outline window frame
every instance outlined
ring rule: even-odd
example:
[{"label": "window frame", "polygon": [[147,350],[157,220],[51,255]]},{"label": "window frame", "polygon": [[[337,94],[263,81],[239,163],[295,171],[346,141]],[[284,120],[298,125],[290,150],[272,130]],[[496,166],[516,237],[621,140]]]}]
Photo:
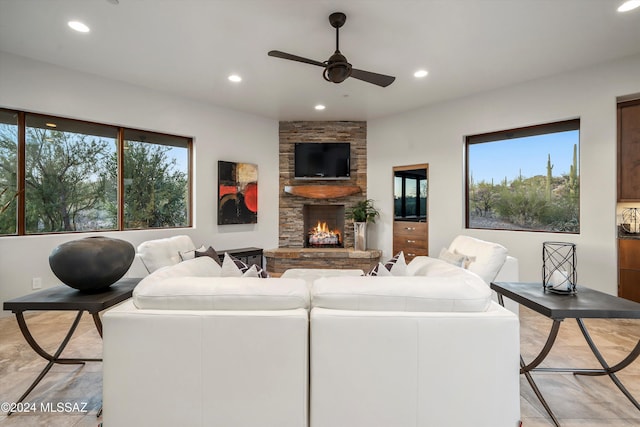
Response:
[{"label": "window frame", "polygon": [[580,189],[580,168],[579,164],[580,154],[580,118],[574,118],[559,121],[510,129],[465,136],[464,143],[464,202],[465,208],[464,215],[464,223],[465,229],[478,230],[510,231],[527,232],[536,232],[570,234],[580,234],[580,191],[578,191],[578,231],[545,230],[539,229],[511,228],[492,228],[470,227],[470,168],[469,149],[471,145],[537,136],[546,135],[568,131],[578,131],[578,163],[577,167],[578,185],[578,189]]},{"label": "window frame", "polygon": [[[154,230],[186,228],[193,228],[193,137],[174,135],[163,132],[144,130],[109,124],[83,120],[0,107],[1,111],[18,115],[17,144],[17,223],[16,234],[0,234],[0,238],[5,237],[28,236],[59,234],[99,233],[127,231]],[[81,126],[86,125],[116,127],[117,182],[116,186],[117,198],[117,211],[116,228],[100,230],[63,231],[41,232],[27,232],[26,226],[26,115],[33,115],[45,120],[58,121],[76,122]],[[187,149],[187,182],[186,225],[166,227],[142,228],[125,228],[124,207],[124,140],[125,132],[137,132],[145,134],[154,134],[160,137],[173,138],[184,140],[186,144],[174,146]]]}]

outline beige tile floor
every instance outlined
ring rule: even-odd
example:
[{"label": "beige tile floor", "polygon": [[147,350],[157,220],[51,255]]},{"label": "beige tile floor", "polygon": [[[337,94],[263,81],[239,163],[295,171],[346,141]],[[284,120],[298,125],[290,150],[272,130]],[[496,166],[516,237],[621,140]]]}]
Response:
[{"label": "beige tile floor", "polygon": [[[97,426],[102,419],[95,417],[101,405],[101,363],[92,362],[83,366],[71,365],[56,365],[26,400],[35,404],[38,410],[34,413],[16,413],[10,416],[0,410],[0,426]],[[640,426],[640,412],[619,391],[607,377],[576,377],[570,374],[535,373],[534,377],[563,427],[617,427]],[[46,363],[32,351],[21,335],[14,317],[0,318],[0,403],[15,401],[29,385]],[[587,320],[586,324],[607,360],[613,363],[623,358],[640,337],[640,320]],[[568,320],[562,325],[557,343],[544,365],[553,366],[598,367],[597,362],[584,342],[575,321]],[[44,348],[53,352],[71,323],[73,314],[66,312],[35,312],[28,315],[27,320],[34,335]],[[521,309],[521,338],[523,355],[528,362],[535,356],[546,338],[551,321],[526,309]],[[101,343],[90,316],[85,316],[63,356],[101,358]],[[525,379],[521,378],[521,407],[523,426],[528,427],[553,426]],[[640,398],[640,358],[618,376],[636,397]],[[85,412],[63,412],[39,411],[41,404],[55,404],[59,403],[86,404]]]}]

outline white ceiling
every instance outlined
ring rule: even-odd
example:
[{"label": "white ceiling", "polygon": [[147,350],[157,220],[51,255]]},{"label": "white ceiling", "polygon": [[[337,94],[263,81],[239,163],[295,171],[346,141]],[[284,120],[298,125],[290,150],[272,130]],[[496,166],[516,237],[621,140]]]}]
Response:
[{"label": "white ceiling", "polygon": [[[621,0],[304,0],[118,0],[75,0],[0,0],[0,50],[78,70],[278,120],[368,120],[404,112],[415,108],[640,53],[640,8],[624,14],[615,11]],[[279,50],[320,61],[328,59],[335,49],[335,30],[329,25],[328,15],[338,10],[347,14],[346,24],[340,31],[340,49],[355,68],[396,76],[396,81],[386,89],[350,78],[339,85],[323,81],[320,67],[269,57],[268,50]],[[90,33],[80,34],[67,27],[67,20],[81,20],[91,28]],[[240,84],[231,84],[226,77],[233,72],[244,77]],[[411,74],[422,67],[431,73],[420,81]],[[328,107],[320,113],[313,108],[318,102]]]}]

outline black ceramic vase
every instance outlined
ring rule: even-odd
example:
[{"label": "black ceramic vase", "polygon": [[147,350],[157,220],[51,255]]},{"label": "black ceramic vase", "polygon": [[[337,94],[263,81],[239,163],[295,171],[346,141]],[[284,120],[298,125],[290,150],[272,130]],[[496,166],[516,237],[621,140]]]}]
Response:
[{"label": "black ceramic vase", "polygon": [[123,240],[98,236],[85,238],[64,243],[55,248],[49,256],[49,264],[54,274],[66,285],[84,292],[97,292],[105,289],[120,279],[127,272],[135,257],[135,250],[132,244]]}]

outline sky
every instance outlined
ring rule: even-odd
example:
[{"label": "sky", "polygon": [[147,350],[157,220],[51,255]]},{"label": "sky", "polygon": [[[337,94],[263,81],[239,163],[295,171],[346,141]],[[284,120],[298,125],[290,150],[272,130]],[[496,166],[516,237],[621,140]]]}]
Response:
[{"label": "sky", "polygon": [[[520,174],[525,178],[541,175],[546,176],[548,155],[551,154],[552,176],[559,176],[568,174],[573,160],[573,145],[579,143],[579,131],[574,130],[550,134],[485,143],[471,144],[469,148],[469,161],[470,171],[476,184],[484,181],[490,183],[492,179],[495,184],[501,183],[506,178],[510,182],[517,178]],[[578,145],[578,173],[580,170],[579,149]]]}]

